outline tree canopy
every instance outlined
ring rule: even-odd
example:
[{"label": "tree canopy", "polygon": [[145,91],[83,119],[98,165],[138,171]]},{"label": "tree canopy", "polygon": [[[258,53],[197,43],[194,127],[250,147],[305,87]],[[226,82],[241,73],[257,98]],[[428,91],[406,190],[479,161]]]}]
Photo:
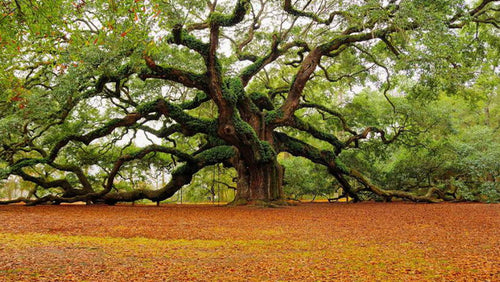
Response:
[{"label": "tree canopy", "polygon": [[[280,202],[284,199],[283,180],[287,171],[301,173],[298,169],[284,169],[277,155],[283,153],[306,159],[325,168],[325,172],[355,201],[376,197],[387,201],[394,197],[427,202],[476,198],[485,193],[498,200],[498,145],[499,25],[500,1],[487,0],[467,2],[454,0],[284,1],[122,1],[108,0],[86,1],[31,1],[17,0],[0,3],[0,96],[0,179],[16,178],[32,184],[29,196],[1,202],[54,203],[83,201],[113,203],[144,199],[159,201],[169,198],[208,166],[232,168],[236,184],[223,183],[237,192],[233,203]],[[473,117],[471,107],[484,109],[481,122],[473,118],[466,129],[460,114]],[[165,173],[161,188],[147,184]],[[461,194],[456,192],[459,185],[470,187]]]}]

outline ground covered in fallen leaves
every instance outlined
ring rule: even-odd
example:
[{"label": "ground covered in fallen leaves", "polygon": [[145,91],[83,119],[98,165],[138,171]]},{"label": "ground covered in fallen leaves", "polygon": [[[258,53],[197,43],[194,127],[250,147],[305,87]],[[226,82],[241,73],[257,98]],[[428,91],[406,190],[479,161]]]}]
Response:
[{"label": "ground covered in fallen leaves", "polygon": [[336,204],[319,203],[280,208],[234,207],[202,205],[125,206],[0,206],[0,281],[272,281],[474,281],[500,281],[500,205],[488,204],[433,204],[387,203]]}]

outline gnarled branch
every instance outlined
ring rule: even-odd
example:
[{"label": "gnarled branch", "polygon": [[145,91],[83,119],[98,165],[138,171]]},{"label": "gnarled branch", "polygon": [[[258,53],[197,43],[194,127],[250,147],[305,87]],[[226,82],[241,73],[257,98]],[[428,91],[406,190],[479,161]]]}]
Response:
[{"label": "gnarled branch", "polygon": [[208,81],[205,75],[190,72],[171,67],[163,67],[156,64],[152,58],[146,55],[145,59],[148,69],[144,69],[138,76],[143,80],[151,78],[162,79],[171,81],[179,83],[187,87],[193,87],[202,91],[208,91]]}]

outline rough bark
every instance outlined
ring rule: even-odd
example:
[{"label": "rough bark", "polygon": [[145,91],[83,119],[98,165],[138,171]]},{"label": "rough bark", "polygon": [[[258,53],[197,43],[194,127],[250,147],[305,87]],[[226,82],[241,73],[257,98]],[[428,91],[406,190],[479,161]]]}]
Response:
[{"label": "rough bark", "polygon": [[283,179],[283,167],[275,160],[270,163],[253,166],[246,166],[244,162],[240,161],[235,165],[238,173],[237,189],[237,193],[234,200],[234,204],[254,203],[258,201],[263,202],[276,202],[283,199],[283,191],[282,187]]}]

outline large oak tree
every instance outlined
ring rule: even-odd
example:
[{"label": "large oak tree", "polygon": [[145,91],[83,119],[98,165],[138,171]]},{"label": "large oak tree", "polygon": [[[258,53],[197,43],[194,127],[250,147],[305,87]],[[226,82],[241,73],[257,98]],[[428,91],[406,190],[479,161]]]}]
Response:
[{"label": "large oak tree", "polygon": [[[0,165],[2,179],[14,175],[35,184],[32,197],[2,202],[51,203],[83,201],[112,203],[142,199],[160,201],[170,197],[204,167],[221,163],[237,171],[235,203],[262,202],[280,202],[284,198],[282,186],[284,171],[276,156],[282,151],[325,166],[351,198],[359,200],[358,191],[366,190],[385,198],[398,197],[418,201],[435,201],[446,198],[445,193],[435,187],[422,195],[396,190],[386,190],[373,184],[357,170],[341,162],[339,156],[343,151],[358,147],[367,139],[379,139],[383,143],[391,143],[404,134],[408,126],[406,117],[391,100],[391,95],[429,95],[441,91],[451,91],[474,84],[476,65],[482,62],[485,49],[497,48],[482,37],[498,37],[499,1],[485,0],[468,3],[452,0],[428,1],[424,0],[314,1],[198,1],[103,1],[3,1],[0,7],[1,82]],[[382,93],[392,109],[387,126],[354,125],[342,115],[343,103],[360,87],[370,87]],[[126,191],[116,188],[117,180],[124,169],[136,169],[137,175],[150,166],[172,169],[170,179],[161,189],[138,188]],[[157,138],[142,147],[133,143],[139,135]],[[360,182],[362,189],[352,189],[351,180]],[[323,116],[315,122],[309,116]]]}]

